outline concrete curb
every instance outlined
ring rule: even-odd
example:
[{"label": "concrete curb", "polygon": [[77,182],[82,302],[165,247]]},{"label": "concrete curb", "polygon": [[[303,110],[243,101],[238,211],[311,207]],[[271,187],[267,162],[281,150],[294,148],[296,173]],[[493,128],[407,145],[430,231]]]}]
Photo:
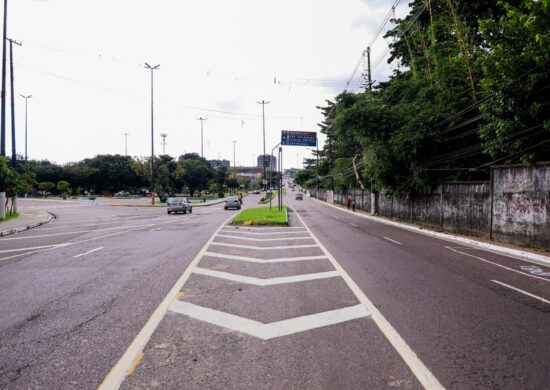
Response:
[{"label": "concrete curb", "polygon": [[437,238],[456,243],[464,244],[469,246],[512,257],[524,260],[528,260],[546,266],[550,266],[550,257],[516,249],[503,247],[495,244],[483,242],[472,239],[451,234],[452,233],[443,233],[430,230],[426,228],[407,224],[361,213],[350,211],[339,206],[310,197],[314,201],[325,204],[338,210],[369,219],[378,222],[407,230],[421,234]]},{"label": "concrete curb", "polygon": [[9,235],[14,234],[28,230],[42,225],[50,222],[51,220],[56,218],[54,214],[48,212],[44,212],[50,215],[45,219],[38,222],[34,223],[28,225],[10,229],[3,231],[0,232],[0,237],[3,237]]}]

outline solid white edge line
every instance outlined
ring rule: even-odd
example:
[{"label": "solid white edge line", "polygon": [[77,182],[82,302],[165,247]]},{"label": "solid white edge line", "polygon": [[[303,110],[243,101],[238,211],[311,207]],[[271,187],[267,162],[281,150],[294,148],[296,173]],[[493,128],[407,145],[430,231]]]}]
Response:
[{"label": "solid white edge line", "polygon": [[346,212],[356,216],[374,221],[380,223],[416,233],[450,242],[468,245],[474,249],[478,249],[517,259],[539,265],[550,266],[550,257],[542,255],[535,254],[521,250],[502,247],[495,244],[487,243],[467,238],[454,235],[451,233],[443,233],[437,232],[424,228],[409,225],[399,222],[385,219],[385,218],[349,211],[338,206],[315,198],[309,198],[318,203],[337,209],[342,212]]},{"label": "solid white edge line", "polygon": [[397,241],[392,239],[385,236],[383,236],[384,239],[390,241],[399,245],[401,245],[403,244]]},{"label": "solid white edge line", "polygon": [[461,254],[467,256],[472,257],[479,260],[499,267],[522,275],[541,280],[548,282],[550,282],[550,279],[548,279],[516,270],[512,268],[507,267],[498,263],[493,262],[474,255],[459,251],[450,247],[446,246],[445,247],[445,248],[450,250]]},{"label": "solid white edge line", "polygon": [[297,212],[295,213],[309,233],[329,259],[335,268],[340,272],[341,276],[346,282],[361,303],[364,304],[372,315],[372,319],[384,335],[404,361],[425,389],[445,389],[439,381],[424,364],[416,354],[376,307],[368,298],[332,255],[317,238],[305,223],[301,216]]},{"label": "solid white edge line", "polygon": [[218,271],[197,267],[193,269],[193,273],[201,275],[223,279],[243,283],[259,286],[269,286],[315,280],[337,277],[339,276],[339,271],[331,271],[308,274],[295,275],[283,277],[265,278],[265,279],[219,271]]},{"label": "solid white edge line", "polygon": [[86,255],[100,250],[104,248],[105,247],[100,247],[93,249],[83,253],[81,253],[77,255],[73,256],[73,258],[78,258]]},{"label": "solid white edge line", "polygon": [[541,301],[545,303],[550,304],[550,301],[543,298],[530,293],[515,287],[496,280],[490,280],[493,282],[498,284],[516,291]]},{"label": "solid white edge line", "polygon": [[216,235],[234,216],[231,216],[221,224],[219,228],[215,231],[183,273],[163,300],[150,316],[140,331],[135,337],[124,353],[117,362],[110,370],[98,388],[98,390],[114,390],[118,389],[126,377],[127,371],[131,366],[134,360],[143,350],[152,335],[164,317],[170,305],[176,296],[190,276],[193,269],[199,262]]}]

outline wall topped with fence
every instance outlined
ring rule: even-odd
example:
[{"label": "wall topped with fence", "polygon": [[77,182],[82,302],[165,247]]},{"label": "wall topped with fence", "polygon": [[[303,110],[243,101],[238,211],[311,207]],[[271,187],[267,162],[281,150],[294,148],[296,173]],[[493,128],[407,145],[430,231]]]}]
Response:
[{"label": "wall topped with fence", "polygon": [[491,181],[475,182],[449,182],[440,184],[431,192],[411,195],[407,197],[394,197],[383,191],[372,193],[367,189],[348,189],[341,192],[333,192],[321,189],[318,194],[315,188],[310,190],[311,196],[343,206],[349,197],[355,202],[356,209],[392,219],[405,221],[446,231],[478,236],[550,250],[550,163],[541,163],[533,166],[521,165],[497,166],[491,167]]}]

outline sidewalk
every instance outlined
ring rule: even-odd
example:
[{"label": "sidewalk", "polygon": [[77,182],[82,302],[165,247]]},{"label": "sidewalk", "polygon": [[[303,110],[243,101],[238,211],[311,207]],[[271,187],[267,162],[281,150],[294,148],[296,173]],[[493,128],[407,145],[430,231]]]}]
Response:
[{"label": "sidewalk", "polygon": [[19,217],[18,217],[5,222],[0,222],[0,237],[8,235],[13,234],[33,228],[49,222],[55,217],[51,214],[44,211],[38,210],[32,210],[21,208]]}]

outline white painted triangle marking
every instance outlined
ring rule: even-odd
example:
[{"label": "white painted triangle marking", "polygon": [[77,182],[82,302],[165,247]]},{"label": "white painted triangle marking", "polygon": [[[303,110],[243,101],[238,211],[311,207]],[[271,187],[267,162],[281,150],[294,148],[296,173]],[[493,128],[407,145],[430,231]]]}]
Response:
[{"label": "white painted triangle marking", "polygon": [[311,256],[292,257],[284,258],[260,259],[251,257],[234,255],[220,253],[210,252],[205,252],[204,256],[229,259],[234,260],[265,264],[268,263],[293,262],[296,261],[304,261],[328,259],[327,255]]},{"label": "white painted triangle marking", "polygon": [[197,267],[193,271],[193,273],[203,275],[249,284],[260,286],[268,286],[291,283],[322,279],[341,276],[338,271],[332,271],[309,274],[296,275],[284,277],[269,278],[265,279],[234,274],[226,272],[211,270]]},{"label": "white painted triangle marking", "polygon": [[235,233],[239,234],[260,235],[273,235],[294,234],[304,234],[308,232],[306,230],[296,231],[288,231],[268,232],[252,232],[248,231],[230,230],[222,230],[219,232],[224,233]]},{"label": "white painted triangle marking", "polygon": [[313,239],[309,236],[297,237],[273,238],[258,238],[242,237],[230,235],[226,235],[218,234],[217,237],[219,237],[230,238],[239,240],[258,241],[279,241],[296,240]]},{"label": "white painted triangle marking", "polygon": [[263,247],[244,245],[226,243],[212,242],[211,245],[222,246],[233,247],[237,248],[250,249],[259,250],[282,249],[289,249],[304,248],[308,248],[319,247],[315,244],[302,245],[288,246],[279,246],[267,247]]},{"label": "white painted triangle marking", "polygon": [[344,308],[318,313],[266,324],[235,315],[216,310],[203,307],[187,302],[175,300],[170,305],[169,310],[202,321],[225,328],[245,333],[263,340],[267,340],[313,329],[345,322],[355,319],[371,316],[365,305],[361,304]]}]

